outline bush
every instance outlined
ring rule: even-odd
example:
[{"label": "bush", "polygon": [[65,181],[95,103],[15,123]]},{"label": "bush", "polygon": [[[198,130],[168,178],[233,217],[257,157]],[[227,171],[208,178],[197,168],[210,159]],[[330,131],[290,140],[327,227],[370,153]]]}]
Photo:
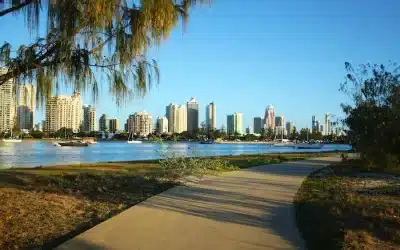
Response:
[{"label": "bush", "polygon": [[194,157],[186,157],[182,155],[175,153],[169,154],[169,147],[163,151],[158,152],[162,158],[159,162],[161,167],[161,171],[159,171],[159,177],[174,181],[186,176],[195,176],[199,177],[205,174],[214,174],[223,171],[235,170],[239,168],[234,166],[229,163],[229,162],[218,157],[200,157],[197,153],[193,151]]}]

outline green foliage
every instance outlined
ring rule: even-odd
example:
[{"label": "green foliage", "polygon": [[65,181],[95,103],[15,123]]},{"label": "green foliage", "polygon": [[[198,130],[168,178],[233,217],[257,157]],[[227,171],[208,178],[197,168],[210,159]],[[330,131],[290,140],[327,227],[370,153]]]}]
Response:
[{"label": "green foliage", "polygon": [[232,165],[226,160],[224,160],[218,157],[200,157],[197,152],[193,152],[194,157],[186,157],[180,154],[176,153],[169,153],[169,146],[163,150],[157,151],[160,155],[161,159],[159,162],[160,166],[159,177],[174,181],[178,180],[186,176],[201,176],[208,173],[217,173],[223,171],[229,171],[239,169]]},{"label": "green foliage", "polygon": [[[193,0],[142,0],[136,1],[114,0],[59,0],[55,1],[45,0],[28,0],[22,1],[6,0],[7,4],[0,5],[0,17],[7,15],[24,15],[27,24],[31,31],[37,30],[40,18],[48,22],[45,36],[39,38],[31,45],[21,45],[17,48],[13,48],[10,43],[5,42],[0,48],[0,64],[4,64],[8,68],[8,72],[0,77],[0,85],[9,79],[15,78],[17,84],[24,81],[37,82],[37,99],[41,105],[57,89],[65,84],[73,89],[83,91],[90,91],[96,99],[99,87],[95,72],[99,72],[108,79],[109,90],[118,104],[134,96],[143,96],[154,83],[159,81],[159,71],[156,61],[148,60],[146,53],[151,46],[159,45],[163,39],[167,38],[171,30],[182,20],[186,22],[190,7],[197,2],[204,2]],[[39,10],[46,7],[47,12]]]},{"label": "green foliage", "polygon": [[[354,70],[350,64],[346,62],[346,68],[349,72],[346,77],[346,82],[342,84],[341,90],[353,97],[354,105],[342,105],[344,111],[347,116],[344,121],[348,128],[347,133],[354,146],[361,154],[366,161],[368,166],[383,168],[391,168],[399,166],[400,152],[400,86],[398,68],[394,63],[387,67],[380,65],[361,65],[358,70]],[[353,87],[349,91],[349,84]]]},{"label": "green foliage", "polygon": [[44,137],[44,133],[40,131],[31,131],[29,134],[35,139],[42,139]]}]

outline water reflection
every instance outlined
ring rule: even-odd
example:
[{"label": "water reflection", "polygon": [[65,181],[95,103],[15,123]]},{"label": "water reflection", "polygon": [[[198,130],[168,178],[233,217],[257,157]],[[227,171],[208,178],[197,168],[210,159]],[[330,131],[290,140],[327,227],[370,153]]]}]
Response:
[{"label": "water reflection", "polygon": [[196,143],[183,143],[161,144],[155,143],[129,144],[122,142],[100,142],[96,144],[81,148],[77,147],[55,147],[52,143],[42,142],[36,142],[13,143],[0,143],[0,167],[6,168],[13,167],[31,167],[56,164],[87,162],[127,161],[136,160],[156,159],[160,158],[160,152],[164,152],[168,148],[169,154],[174,153],[187,156],[199,155],[204,156],[231,155],[246,154],[269,153],[294,152],[312,152],[338,150],[347,150],[351,147],[347,145],[325,145],[321,150],[298,150],[290,148],[278,148],[263,144],[213,144],[207,145]]}]

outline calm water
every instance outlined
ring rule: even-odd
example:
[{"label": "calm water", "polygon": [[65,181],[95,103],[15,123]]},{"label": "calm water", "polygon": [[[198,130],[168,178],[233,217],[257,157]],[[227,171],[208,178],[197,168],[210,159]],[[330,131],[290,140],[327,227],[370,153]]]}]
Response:
[{"label": "calm water", "polygon": [[[21,167],[32,167],[67,163],[121,161],[156,159],[161,157],[158,152],[162,147],[156,143],[128,144],[124,142],[100,142],[96,144],[81,148],[77,147],[57,147],[47,142],[0,143],[0,168]],[[170,145],[169,152],[174,152],[189,156],[195,154],[204,156],[221,155],[230,155],[287,152],[316,152],[338,150],[349,150],[351,146],[345,145],[325,145],[321,150],[300,150],[289,148],[281,148],[263,144],[210,144],[208,145],[196,143],[174,143]]]}]

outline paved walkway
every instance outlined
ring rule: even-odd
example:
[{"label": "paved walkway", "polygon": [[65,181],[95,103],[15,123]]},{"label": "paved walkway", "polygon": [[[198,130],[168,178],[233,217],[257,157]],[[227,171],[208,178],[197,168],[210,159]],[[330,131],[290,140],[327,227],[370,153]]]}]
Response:
[{"label": "paved walkway", "polygon": [[144,250],[208,250],[217,249],[221,250],[248,249],[304,249],[304,244],[296,227],[292,200],[301,183],[307,175],[316,169],[338,160],[338,158],[321,158],[311,160],[263,166],[239,171],[225,173],[216,177],[205,177],[203,181],[186,187],[176,187],[149,199],[127,210],[115,217],[91,229],[60,246],[59,250],[93,249]]}]

